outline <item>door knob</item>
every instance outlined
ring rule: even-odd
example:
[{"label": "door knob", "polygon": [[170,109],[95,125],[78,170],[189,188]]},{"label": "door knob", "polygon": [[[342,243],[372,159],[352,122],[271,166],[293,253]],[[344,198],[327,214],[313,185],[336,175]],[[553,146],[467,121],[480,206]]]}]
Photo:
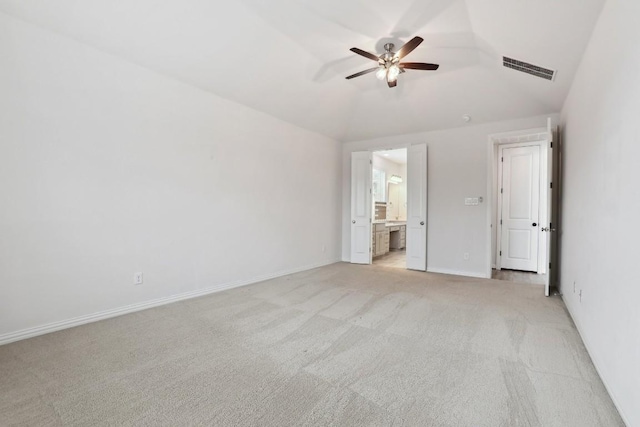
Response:
[{"label": "door knob", "polygon": [[352,220],[352,223],[354,224],[357,222],[354,220]]},{"label": "door knob", "polygon": [[421,220],[420,225],[424,225],[425,224],[423,220],[422,222]]},{"label": "door knob", "polygon": [[549,230],[549,228],[543,227],[541,230],[541,231],[546,232],[550,231]]},{"label": "door knob", "polygon": [[533,223],[532,226],[535,227],[537,226],[537,223]]}]

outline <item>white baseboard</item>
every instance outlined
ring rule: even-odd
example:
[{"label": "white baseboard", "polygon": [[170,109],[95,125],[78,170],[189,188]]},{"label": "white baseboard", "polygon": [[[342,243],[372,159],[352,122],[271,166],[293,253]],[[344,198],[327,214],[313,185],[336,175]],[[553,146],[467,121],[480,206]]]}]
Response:
[{"label": "white baseboard", "polygon": [[453,275],[469,277],[480,278],[488,278],[486,273],[472,272],[454,270],[437,268],[427,267],[427,272],[434,273]]},{"label": "white baseboard", "polygon": [[561,296],[564,304],[582,340],[596,370],[607,391],[623,421],[628,426],[632,426],[619,404],[616,396],[609,384],[606,377],[602,375],[602,371],[600,367],[603,365],[598,357],[592,350],[592,346],[584,334],[580,323],[576,322],[576,319],[572,312],[571,307],[565,300],[565,296]]},{"label": "white baseboard", "polygon": [[43,325],[0,335],[0,345],[2,345],[21,340],[77,326],[126,314],[201,296],[247,285],[312,269],[340,262],[338,258],[329,260],[292,269],[256,277],[249,279],[220,284],[205,288],[170,296],[98,312],[69,319],[50,323]]}]

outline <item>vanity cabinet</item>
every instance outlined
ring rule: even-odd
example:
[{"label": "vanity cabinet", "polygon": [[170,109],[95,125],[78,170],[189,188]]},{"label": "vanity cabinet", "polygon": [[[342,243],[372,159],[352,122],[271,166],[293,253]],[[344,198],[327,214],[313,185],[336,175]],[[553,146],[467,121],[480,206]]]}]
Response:
[{"label": "vanity cabinet", "polygon": [[401,225],[397,226],[388,227],[390,232],[390,249],[404,249],[406,246],[406,225]]},{"label": "vanity cabinet", "polygon": [[383,223],[379,223],[377,224],[373,224],[372,231],[372,256],[375,257],[385,254],[389,252],[390,244],[390,233],[388,227]]},{"label": "vanity cabinet", "polygon": [[402,249],[406,248],[406,225],[389,225],[382,223],[372,224],[372,257],[375,257],[383,255],[387,253],[392,249]]}]

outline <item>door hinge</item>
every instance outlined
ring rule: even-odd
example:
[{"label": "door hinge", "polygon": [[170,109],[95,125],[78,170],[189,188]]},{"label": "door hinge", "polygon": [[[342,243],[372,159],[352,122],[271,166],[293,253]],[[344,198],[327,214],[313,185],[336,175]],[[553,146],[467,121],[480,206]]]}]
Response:
[{"label": "door hinge", "polygon": [[553,142],[550,143],[550,148],[553,148]]},{"label": "door hinge", "polygon": [[549,264],[549,269],[553,268],[552,267],[552,265],[550,262]]},{"label": "door hinge", "polygon": [[550,188],[553,189],[553,184],[551,181],[550,186]]},{"label": "door hinge", "polygon": [[553,228],[553,226],[551,222],[550,223],[550,228]]},{"label": "door hinge", "polygon": [[502,158],[501,156],[501,162],[505,161],[504,160],[503,156]]},{"label": "door hinge", "polygon": [[503,188],[501,188],[500,191],[501,194],[503,194]]},{"label": "door hinge", "polygon": [[504,224],[503,223],[502,218],[500,221],[500,225]]},{"label": "door hinge", "polygon": [[499,256],[502,256],[502,251],[500,251],[499,254]]}]

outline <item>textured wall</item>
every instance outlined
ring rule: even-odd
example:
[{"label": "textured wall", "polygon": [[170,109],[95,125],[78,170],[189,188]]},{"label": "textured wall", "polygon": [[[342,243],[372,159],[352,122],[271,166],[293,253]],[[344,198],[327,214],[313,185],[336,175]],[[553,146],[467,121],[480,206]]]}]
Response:
[{"label": "textured wall", "polygon": [[638,272],[640,229],[640,129],[638,118],[640,114],[640,50],[637,42],[640,38],[640,3],[635,0],[609,0],[606,5],[587,50],[562,114],[564,133],[564,179],[562,220],[561,283],[565,301],[579,329],[592,358],[620,411],[630,426],[640,426],[640,317],[638,307],[640,292]]}]

